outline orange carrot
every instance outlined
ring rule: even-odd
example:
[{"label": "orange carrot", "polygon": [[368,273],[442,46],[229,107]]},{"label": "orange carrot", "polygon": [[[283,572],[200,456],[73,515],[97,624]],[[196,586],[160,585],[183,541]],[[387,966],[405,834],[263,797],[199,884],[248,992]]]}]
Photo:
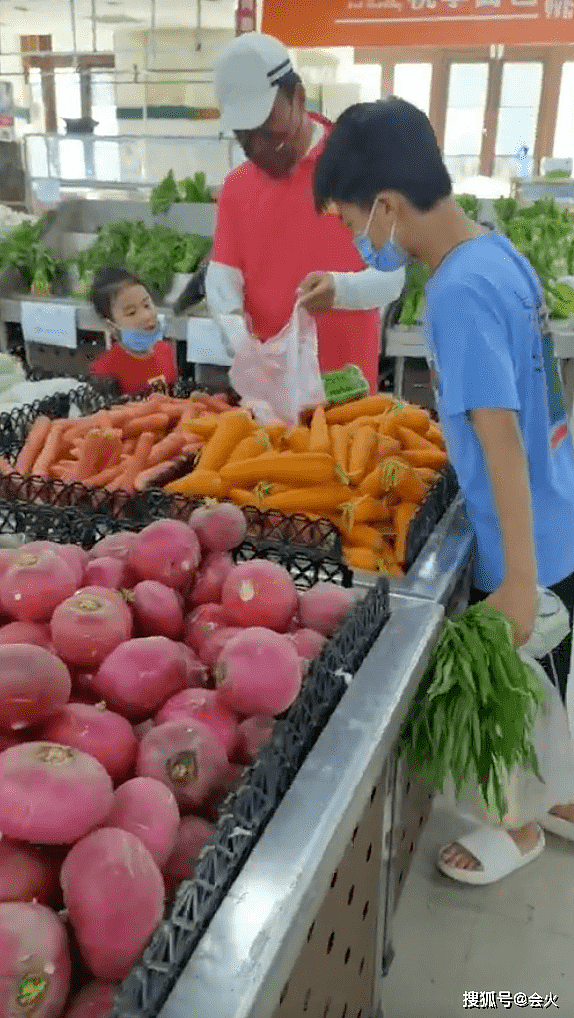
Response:
[{"label": "orange carrot", "polygon": [[157,487],[154,483],[164,475],[169,468],[175,466],[176,460],[163,460],[151,467],[149,467],[138,474],[134,483],[134,489],[139,492],[151,487]]},{"label": "orange carrot", "polygon": [[240,507],[251,506],[260,507],[258,498],[254,492],[243,489],[238,489],[237,488],[229,490],[229,496],[230,500]]},{"label": "orange carrot", "polygon": [[382,394],[378,394],[361,398],[354,401],[330,408],[326,413],[326,419],[329,424],[344,424],[352,421],[361,416],[373,416],[378,415],[386,411],[393,402],[392,397]]},{"label": "orange carrot", "polygon": [[57,462],[62,450],[62,433],[68,421],[56,421],[52,423],[46,439],[42,448],[33,465],[31,472],[38,476],[42,476],[46,475],[50,467]]},{"label": "orange carrot", "polygon": [[318,406],[314,410],[310,426],[309,452],[324,453],[329,453],[331,450],[331,443],[329,429],[326,420],[324,406]]},{"label": "orange carrot", "polygon": [[439,472],[427,467],[413,467],[414,472],[426,485],[431,486],[435,484],[439,476]]},{"label": "orange carrot", "polygon": [[423,437],[416,432],[406,427],[399,426],[397,430],[400,438],[405,449],[421,449],[436,448],[436,444]]},{"label": "orange carrot", "polygon": [[436,423],[432,422],[427,432],[425,437],[430,441],[437,445],[442,449],[446,448],[444,437],[441,428]]},{"label": "orange carrot", "polygon": [[102,433],[100,429],[91,429],[87,434],[85,442],[83,444],[80,455],[76,467],[76,479],[81,481],[97,472],[103,438]]},{"label": "orange carrot", "polygon": [[335,479],[335,465],[332,457],[326,454],[310,453],[297,454],[289,452],[279,453],[273,452],[256,458],[223,466],[220,472],[222,480],[231,487],[249,488],[262,480],[280,483],[295,483],[311,479],[318,485],[332,483]]},{"label": "orange carrot", "polygon": [[381,434],[379,430],[378,451],[381,458],[382,459],[395,453],[399,453],[402,447],[399,440],[388,435]]},{"label": "orange carrot", "polygon": [[123,464],[119,463],[106,468],[97,474],[83,480],[82,484],[89,487],[104,487],[112,482],[122,474],[124,468]]},{"label": "orange carrot", "polygon": [[333,483],[329,485],[320,485],[304,488],[295,488],[278,494],[274,494],[268,497],[267,502],[268,508],[275,508],[289,513],[310,511],[315,512],[335,510],[339,505],[349,499],[352,493],[348,486]]},{"label": "orange carrot", "polygon": [[413,466],[420,467],[428,467],[434,470],[440,470],[447,464],[447,456],[445,452],[437,447],[426,449],[404,450],[401,454],[401,458]]},{"label": "orange carrot", "polygon": [[362,495],[368,495],[374,498],[379,498],[383,491],[382,464],[378,464],[374,469],[363,478],[358,486],[358,492]]},{"label": "orange carrot", "polygon": [[212,414],[206,415],[202,417],[188,418],[182,417],[181,425],[184,429],[208,440],[214,434],[219,422],[219,416]]},{"label": "orange carrot", "polygon": [[214,394],[212,395],[198,391],[191,394],[191,398],[206,405],[209,409],[216,413],[222,413],[230,410],[230,405],[226,397],[224,397],[220,394]]},{"label": "orange carrot", "polygon": [[164,487],[164,491],[169,494],[182,494],[190,496],[196,495],[216,498],[220,498],[224,496],[226,489],[219,474],[215,471],[199,470],[197,469],[180,479],[174,481],[168,484]]},{"label": "orange carrot", "polygon": [[279,447],[283,439],[283,437],[286,431],[286,426],[282,424],[276,424],[272,425],[266,425],[261,429],[267,436],[271,444],[275,447]]},{"label": "orange carrot", "polygon": [[38,416],[34,422],[29,432],[25,443],[18,456],[14,466],[14,471],[23,474],[27,474],[31,472],[33,466],[45,443],[52,426],[52,421],[48,418],[44,416]]},{"label": "orange carrot", "polygon": [[345,538],[347,544],[362,547],[370,547],[373,551],[377,552],[382,549],[384,538],[379,530],[366,524],[358,524],[349,529],[343,521],[341,527],[341,531]]},{"label": "orange carrot", "polygon": [[217,471],[226,463],[231,453],[241,440],[251,433],[254,427],[253,420],[249,414],[242,410],[236,411],[229,411],[220,415],[216,430],[206,443],[202,451],[198,465],[198,469],[209,471],[213,470]]},{"label": "orange carrot", "polygon": [[412,469],[396,459],[387,459],[384,464],[382,474],[383,485],[386,490],[394,490],[403,501],[420,504],[424,499],[427,493],[427,485],[416,475]]},{"label": "orange carrot", "polygon": [[171,459],[182,451],[186,440],[182,432],[173,432],[155,444],[149,456],[147,465],[150,469],[167,460]]},{"label": "orange carrot", "polygon": [[155,436],[153,432],[144,431],[139,436],[133,455],[126,460],[123,465],[123,470],[117,479],[110,484],[111,489],[119,488],[128,491],[133,490],[136,478],[146,466],[147,462],[155,441]]},{"label": "orange carrot", "polygon": [[368,495],[360,495],[341,507],[343,511],[343,515],[350,527],[362,523],[389,522],[392,517],[390,508],[384,501],[376,499]]},{"label": "orange carrot", "polygon": [[349,545],[343,545],[343,554],[347,563],[351,568],[361,570],[373,572],[380,572],[383,564],[381,559],[372,548]]},{"label": "orange carrot", "polygon": [[310,429],[304,426],[291,428],[286,434],[286,441],[290,450],[297,453],[303,453],[309,451],[310,433]]},{"label": "orange carrot", "polygon": [[144,432],[164,432],[167,428],[169,421],[168,415],[161,413],[148,414],[150,415],[135,418],[124,425],[123,429],[123,433],[126,438],[138,437]]},{"label": "orange carrot", "polygon": [[398,564],[403,565],[406,559],[407,545],[407,541],[410,524],[416,515],[419,507],[415,503],[409,502],[404,502],[396,507],[394,514],[394,521],[396,530],[395,551],[395,557]]},{"label": "orange carrot", "polygon": [[372,456],[376,449],[378,444],[378,437],[374,428],[368,426],[359,428],[352,437],[349,455],[349,474],[350,480],[354,483],[359,483],[364,477]]},{"label": "orange carrot", "polygon": [[260,428],[253,434],[247,436],[240,441],[233,450],[227,460],[228,464],[246,459],[254,458],[271,449],[271,441],[266,431]]},{"label": "orange carrot", "polygon": [[331,425],[331,441],[333,457],[335,462],[342,470],[347,471],[348,467],[349,433],[348,429],[344,426],[340,425]]}]

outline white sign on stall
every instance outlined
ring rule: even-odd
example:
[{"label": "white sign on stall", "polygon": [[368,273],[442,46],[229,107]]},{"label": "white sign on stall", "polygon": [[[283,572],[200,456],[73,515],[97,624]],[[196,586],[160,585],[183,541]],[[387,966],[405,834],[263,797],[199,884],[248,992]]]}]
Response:
[{"label": "white sign on stall", "polygon": [[230,367],[233,361],[228,352],[219,325],[210,318],[188,318],[187,327],[187,362],[192,363]]},{"label": "white sign on stall", "polygon": [[76,308],[72,305],[51,304],[35,301],[23,301],[21,307],[21,325],[25,341],[29,342],[68,348],[77,349]]}]

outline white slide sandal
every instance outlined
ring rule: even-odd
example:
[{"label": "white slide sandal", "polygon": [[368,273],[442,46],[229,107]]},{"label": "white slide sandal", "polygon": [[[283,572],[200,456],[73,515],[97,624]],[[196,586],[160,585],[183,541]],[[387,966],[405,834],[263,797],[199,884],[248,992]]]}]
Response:
[{"label": "white slide sandal", "polygon": [[512,839],[504,829],[484,826],[450,843],[459,845],[475,858],[483,867],[479,870],[468,870],[449,865],[442,859],[442,854],[448,846],[441,848],[437,861],[438,869],[445,875],[458,882],[473,885],[487,885],[500,880],[536,859],[543,852],[545,845],[544,833],[541,828],[538,844],[529,852],[522,854]]},{"label": "white slide sandal", "polygon": [[548,812],[540,822],[543,828],[553,834],[563,839],[574,842],[574,823]]}]

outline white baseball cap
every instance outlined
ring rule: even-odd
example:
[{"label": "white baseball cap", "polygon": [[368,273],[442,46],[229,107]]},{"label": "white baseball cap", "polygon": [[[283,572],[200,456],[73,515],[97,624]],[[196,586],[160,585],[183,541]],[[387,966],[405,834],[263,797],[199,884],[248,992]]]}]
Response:
[{"label": "white baseball cap", "polygon": [[271,114],[279,85],[288,75],[296,76],[288,51],[282,43],[267,34],[247,33],[235,38],[223,51],[214,70],[214,86],[216,98],[221,112],[222,130],[251,130],[262,126]]}]

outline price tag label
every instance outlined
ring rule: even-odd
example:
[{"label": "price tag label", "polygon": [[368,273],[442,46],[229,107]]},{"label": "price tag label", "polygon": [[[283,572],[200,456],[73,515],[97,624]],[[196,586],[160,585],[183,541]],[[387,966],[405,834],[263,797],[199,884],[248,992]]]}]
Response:
[{"label": "price tag label", "polygon": [[25,341],[74,349],[77,347],[76,310],[75,306],[26,301],[21,304],[21,325]]},{"label": "price tag label", "polygon": [[226,348],[221,330],[217,323],[207,318],[189,318],[187,325],[187,362],[192,363],[214,365],[228,367],[232,365],[233,361]]}]

